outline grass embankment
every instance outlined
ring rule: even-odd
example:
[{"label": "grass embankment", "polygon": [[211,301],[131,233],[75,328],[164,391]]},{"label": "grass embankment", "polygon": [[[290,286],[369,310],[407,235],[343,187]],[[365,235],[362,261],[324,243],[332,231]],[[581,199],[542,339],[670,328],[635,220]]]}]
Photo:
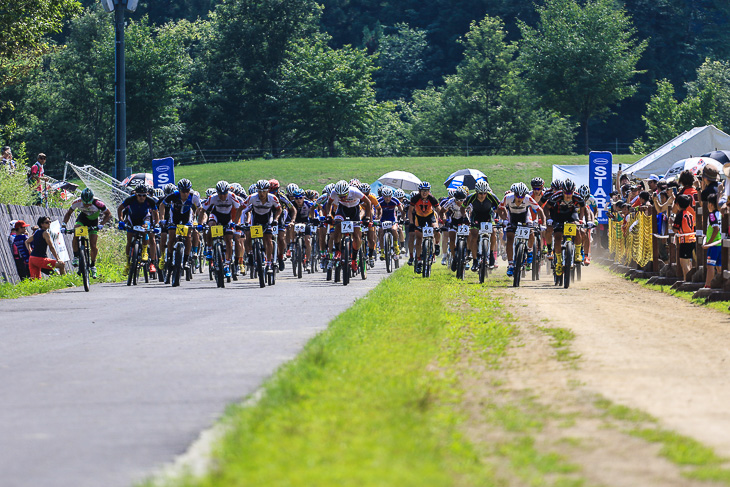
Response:
[{"label": "grass embankment", "polygon": [[[96,265],[99,279],[92,279],[92,284],[102,282],[120,282],[126,279],[123,274],[124,262],[124,251],[125,239],[124,234],[111,229],[102,231],[98,240],[99,256]],[[8,283],[0,284],[0,299],[6,299],[39,294],[75,286],[84,286],[81,277],[75,273],[71,273],[64,275],[57,275],[45,276],[41,279],[31,280],[26,279],[16,284]],[[68,252],[71,253],[71,247]]]},{"label": "grass embankment", "polygon": [[[275,178],[284,184],[295,182],[301,187],[320,191],[324,185],[343,179],[357,178],[370,184],[389,171],[400,170],[411,172],[421,179],[431,182],[437,196],[445,195],[446,191],[442,183],[454,171],[465,168],[479,169],[486,174],[495,193],[500,195],[514,183],[521,180],[528,184],[531,178],[538,176],[549,182],[552,178],[552,165],[588,164],[588,157],[584,155],[567,156],[538,155],[530,156],[423,157],[343,158],[253,160],[224,163],[179,166],[175,168],[175,178],[189,178],[196,188],[202,191],[222,179],[243,184],[246,188],[260,178]],[[631,155],[614,156],[614,162],[627,165],[636,161],[641,156]]]},{"label": "grass embankment", "polygon": [[[262,399],[252,407],[232,406],[223,422],[232,426],[213,456],[216,470],[202,479],[177,480],[174,485],[199,486],[266,485],[308,486],[379,485],[418,486],[493,485],[493,470],[482,463],[460,430],[463,417],[458,408],[463,391],[454,369],[466,349],[490,364],[496,363],[503,354],[515,330],[496,299],[490,295],[490,287],[457,280],[445,269],[436,269],[430,280],[414,275],[410,267],[396,273],[332,322],[327,330],[312,340],[295,360],[282,367],[265,386]],[[489,285],[505,285],[503,281]]]}]

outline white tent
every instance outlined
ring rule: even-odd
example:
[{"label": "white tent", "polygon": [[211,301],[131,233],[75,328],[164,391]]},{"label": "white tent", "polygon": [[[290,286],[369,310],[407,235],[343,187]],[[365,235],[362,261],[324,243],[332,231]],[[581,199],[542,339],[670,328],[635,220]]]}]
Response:
[{"label": "white tent", "polygon": [[[589,165],[552,165],[552,180],[569,178],[575,182],[577,186],[586,185],[590,185],[589,180]],[[612,172],[614,176],[616,175],[619,167],[617,164],[613,164]]]},{"label": "white tent", "polygon": [[627,174],[632,174],[637,177],[645,178],[652,174],[663,175],[677,161],[691,157],[698,157],[703,154],[714,150],[730,148],[730,136],[712,125],[697,127],[676,137],[662,146],[622,171]]}]

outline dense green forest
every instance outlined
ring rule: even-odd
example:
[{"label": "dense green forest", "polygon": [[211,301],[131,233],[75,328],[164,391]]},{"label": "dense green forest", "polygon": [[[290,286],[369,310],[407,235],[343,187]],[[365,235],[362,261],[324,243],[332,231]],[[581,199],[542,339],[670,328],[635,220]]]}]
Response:
[{"label": "dense green forest", "polygon": [[[156,156],[202,150],[253,157],[299,155],[397,155],[583,153],[588,149],[646,152],[693,125],[713,123],[721,127],[730,127],[730,3],[724,0],[540,0],[536,1],[468,0],[148,0],[129,16],[126,32],[128,153],[131,165],[140,167]],[[114,157],[114,19],[93,0],[20,0],[0,10],[0,79],[0,142],[50,154],[52,162],[67,160],[110,168]]]}]

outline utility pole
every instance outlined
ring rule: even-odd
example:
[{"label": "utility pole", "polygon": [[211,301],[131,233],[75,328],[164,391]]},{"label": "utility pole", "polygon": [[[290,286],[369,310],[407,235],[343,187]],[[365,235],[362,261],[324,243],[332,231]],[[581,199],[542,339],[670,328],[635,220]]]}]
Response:
[{"label": "utility pole", "polygon": [[138,0],[101,0],[104,9],[109,13],[114,12],[115,16],[115,174],[115,178],[120,181],[124,180],[127,176],[126,157],[126,91],[125,86],[126,82],[125,59],[125,10],[133,12],[137,9]]}]

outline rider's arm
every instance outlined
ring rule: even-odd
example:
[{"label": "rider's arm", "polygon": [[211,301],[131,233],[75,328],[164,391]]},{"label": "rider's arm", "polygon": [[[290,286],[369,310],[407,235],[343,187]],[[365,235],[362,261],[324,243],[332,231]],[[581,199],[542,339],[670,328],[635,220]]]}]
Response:
[{"label": "rider's arm", "polygon": [[365,208],[365,215],[366,217],[371,219],[372,221],[372,204],[370,200],[367,196],[362,196],[361,201]]},{"label": "rider's arm", "polygon": [[538,205],[536,210],[538,215],[539,215],[539,221],[545,222],[546,220],[544,212],[542,208]]},{"label": "rider's arm", "polygon": [[154,226],[158,224],[159,222],[159,214],[157,210],[155,209],[153,210],[151,210],[152,224]]},{"label": "rider's arm", "polygon": [[119,205],[117,210],[118,216],[118,220],[123,220],[124,203],[123,205],[123,203]]},{"label": "rider's arm", "polygon": [[109,208],[106,208],[103,214],[103,218],[100,224],[101,225],[106,225],[112,218],[112,214]]},{"label": "rider's arm", "polygon": [[70,218],[73,213],[74,209],[73,208],[69,208],[65,214],[63,219],[63,223],[64,225],[67,224]]}]

